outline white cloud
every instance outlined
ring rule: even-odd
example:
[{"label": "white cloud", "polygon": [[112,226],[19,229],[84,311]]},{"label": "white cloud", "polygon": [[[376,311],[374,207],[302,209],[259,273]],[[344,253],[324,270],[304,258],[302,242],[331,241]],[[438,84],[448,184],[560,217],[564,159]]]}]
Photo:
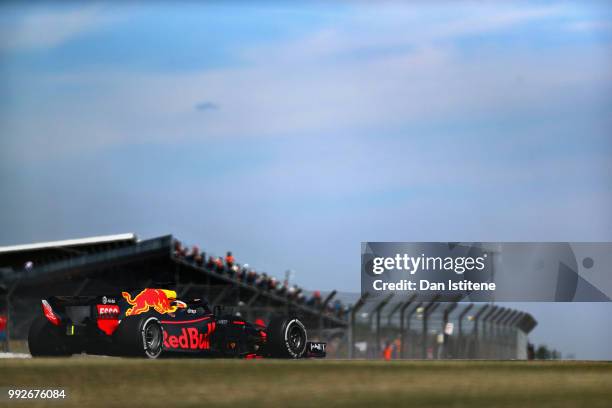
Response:
[{"label": "white cloud", "polygon": [[560,5],[539,6],[531,7],[506,4],[468,3],[445,3],[423,7],[412,7],[404,5],[368,6],[360,8],[339,24],[324,29],[298,40],[247,49],[245,56],[254,61],[268,60],[270,52],[274,54],[275,58],[283,60],[310,60],[340,55],[361,50],[404,48],[409,47],[421,48],[434,46],[437,42],[452,41],[468,35],[488,34],[511,28],[534,21],[554,18],[568,13],[568,9]]},{"label": "white cloud", "polygon": [[28,11],[15,23],[5,25],[0,32],[0,49],[8,50],[35,49],[43,49],[56,47],[80,34],[97,28],[105,19],[101,17],[100,6],[89,6],[76,9],[56,9]]},{"label": "white cloud", "polygon": [[[71,151],[125,143],[154,141],[171,143],[193,139],[257,137],[287,137],[311,134],[349,134],[353,132],[379,132],[417,122],[437,123],[460,118],[476,120],[497,115],[561,111],[611,87],[612,78],[609,59],[602,48],[583,46],[553,50],[531,50],[480,54],[477,58],[463,54],[451,42],[437,43],[438,39],[491,30],[562,13],[558,7],[508,9],[504,6],[472,18],[469,13],[448,17],[435,24],[418,23],[418,15],[407,15],[404,29],[397,14],[392,14],[387,30],[375,30],[364,22],[350,23],[319,31],[293,41],[272,45],[244,47],[251,63],[237,67],[197,72],[161,74],[127,73],[122,71],[42,76],[33,80],[28,87],[43,88],[50,83],[58,98],[37,112],[35,120],[24,120],[29,114],[26,110],[12,114],[5,132],[11,132],[16,144],[34,140],[47,147],[37,154],[45,155],[52,151]],[[412,44],[412,48],[354,58],[337,58],[362,47],[394,48],[399,41]],[[208,110],[204,116],[193,107],[205,100],[224,109]],[[73,91],[62,95],[63,86]]]}]

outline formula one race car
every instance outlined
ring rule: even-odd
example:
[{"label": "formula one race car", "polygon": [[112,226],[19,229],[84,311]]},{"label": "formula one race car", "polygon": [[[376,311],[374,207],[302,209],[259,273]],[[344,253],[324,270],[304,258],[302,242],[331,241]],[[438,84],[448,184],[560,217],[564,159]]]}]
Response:
[{"label": "formula one race car", "polygon": [[43,314],[36,319],[30,328],[28,342],[32,356],[65,356],[83,352],[94,354],[155,358],[165,355],[187,355],[207,357],[282,358],[325,357],[325,343],[308,341],[305,326],[296,317],[280,317],[272,319],[266,328],[261,321],[253,324],[233,315],[212,312],[206,301],[200,299],[177,300],[175,291],[162,289],[145,289],[139,292],[123,292],[118,296],[88,296],[52,297],[42,300]]}]

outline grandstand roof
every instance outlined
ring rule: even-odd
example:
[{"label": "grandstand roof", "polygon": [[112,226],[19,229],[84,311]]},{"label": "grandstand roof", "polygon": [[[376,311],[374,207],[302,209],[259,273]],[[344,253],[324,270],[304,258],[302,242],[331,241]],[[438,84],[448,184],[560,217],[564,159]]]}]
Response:
[{"label": "grandstand roof", "polygon": [[99,244],[105,244],[125,241],[136,242],[137,236],[133,233],[126,233],[122,234],[99,236],[76,239],[71,239],[45,242],[7,246],[0,246],[0,254],[4,253],[43,250],[64,247],[72,247],[89,246]]}]

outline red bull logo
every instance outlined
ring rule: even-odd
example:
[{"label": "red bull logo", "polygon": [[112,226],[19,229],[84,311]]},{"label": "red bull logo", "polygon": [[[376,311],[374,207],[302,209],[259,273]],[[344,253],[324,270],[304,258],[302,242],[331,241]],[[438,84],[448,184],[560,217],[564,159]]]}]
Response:
[{"label": "red bull logo", "polygon": [[158,313],[163,314],[174,313],[177,309],[187,307],[184,303],[176,300],[176,292],[171,290],[157,289],[144,289],[132,299],[131,295],[127,292],[122,292],[122,295],[132,307],[126,311],[125,315],[127,316],[136,315],[147,312],[152,308]]},{"label": "red bull logo", "polygon": [[180,335],[169,335],[168,332],[164,331],[164,347],[168,349],[176,349],[199,350],[206,350],[210,348],[209,332],[204,334],[199,332],[196,328],[182,328]]}]

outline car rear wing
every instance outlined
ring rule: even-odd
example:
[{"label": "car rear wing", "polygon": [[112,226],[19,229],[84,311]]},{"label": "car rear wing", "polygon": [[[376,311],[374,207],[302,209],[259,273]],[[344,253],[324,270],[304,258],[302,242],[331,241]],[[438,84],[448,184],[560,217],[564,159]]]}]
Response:
[{"label": "car rear wing", "polygon": [[116,296],[53,296],[41,301],[43,314],[53,324],[58,326],[63,325],[83,325],[90,321],[98,321],[102,319],[116,319],[120,313],[120,309],[118,303],[120,297]]}]

